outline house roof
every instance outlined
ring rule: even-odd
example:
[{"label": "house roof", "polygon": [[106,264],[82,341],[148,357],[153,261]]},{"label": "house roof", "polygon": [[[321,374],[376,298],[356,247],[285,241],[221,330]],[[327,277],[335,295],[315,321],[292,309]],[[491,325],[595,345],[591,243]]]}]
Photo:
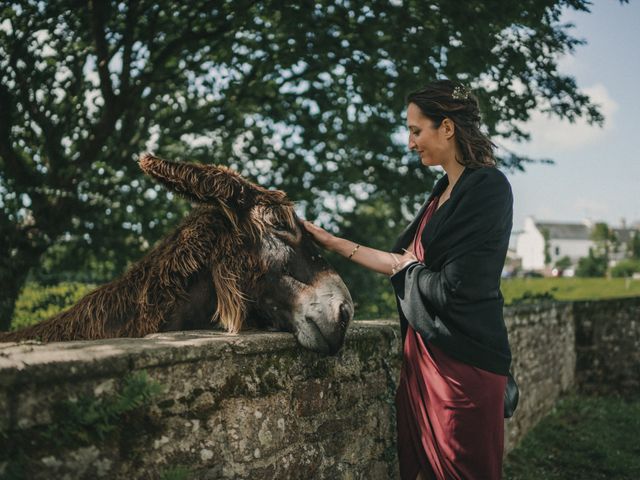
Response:
[{"label": "house roof", "polygon": [[586,224],[566,223],[535,222],[536,227],[541,231],[544,229],[548,230],[550,239],[561,239],[584,240],[590,240],[590,229]]},{"label": "house roof", "polygon": [[[536,228],[542,232],[543,228],[549,231],[549,239],[591,240],[591,228],[585,224],[569,223],[535,222]],[[638,229],[636,228],[614,228],[611,228],[616,235],[620,243],[627,243]]]}]

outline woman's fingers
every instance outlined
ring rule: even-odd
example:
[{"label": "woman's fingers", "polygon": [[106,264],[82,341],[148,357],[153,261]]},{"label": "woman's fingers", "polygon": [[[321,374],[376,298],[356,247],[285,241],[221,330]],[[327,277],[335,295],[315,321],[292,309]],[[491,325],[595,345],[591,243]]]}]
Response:
[{"label": "woman's fingers", "polygon": [[303,224],[306,230],[312,235],[315,242],[324,248],[330,248],[329,246],[331,243],[334,236],[322,228],[308,221],[304,220]]},{"label": "woman's fingers", "polygon": [[303,223],[304,226],[307,231],[313,234],[318,232],[321,229],[311,222],[304,220]]},{"label": "woman's fingers", "polygon": [[323,243],[322,240],[329,234],[325,230],[304,219],[303,224],[306,230],[313,235],[315,239],[321,243]]}]

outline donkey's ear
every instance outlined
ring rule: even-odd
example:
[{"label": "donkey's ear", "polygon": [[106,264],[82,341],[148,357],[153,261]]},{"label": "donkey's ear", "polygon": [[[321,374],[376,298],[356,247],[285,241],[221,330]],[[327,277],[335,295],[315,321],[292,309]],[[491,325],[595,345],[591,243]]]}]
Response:
[{"label": "donkey's ear", "polygon": [[149,153],[142,153],[139,159],[139,164],[142,170],[169,189],[195,202],[219,205],[226,209],[243,209],[258,203],[288,203],[283,192],[265,189],[248,181],[236,172],[226,167],[188,163],[180,163],[163,160]]}]

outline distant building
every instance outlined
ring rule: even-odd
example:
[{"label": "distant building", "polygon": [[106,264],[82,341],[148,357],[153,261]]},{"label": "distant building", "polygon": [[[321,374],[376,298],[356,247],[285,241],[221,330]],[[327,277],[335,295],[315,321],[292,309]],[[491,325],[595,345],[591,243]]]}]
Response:
[{"label": "distant building", "polygon": [[[567,256],[571,261],[572,265],[577,265],[579,259],[588,256],[589,249],[596,245],[590,238],[594,223],[588,220],[581,223],[540,222],[530,216],[525,219],[524,228],[517,237],[515,255],[521,259],[521,269],[528,271],[546,271],[561,258]],[[616,245],[612,245],[610,257],[612,266],[626,256],[627,245],[634,232],[639,232],[639,226],[627,227],[623,220],[621,228],[611,228],[617,239]],[[545,262],[545,237],[547,238],[549,262]]]}]

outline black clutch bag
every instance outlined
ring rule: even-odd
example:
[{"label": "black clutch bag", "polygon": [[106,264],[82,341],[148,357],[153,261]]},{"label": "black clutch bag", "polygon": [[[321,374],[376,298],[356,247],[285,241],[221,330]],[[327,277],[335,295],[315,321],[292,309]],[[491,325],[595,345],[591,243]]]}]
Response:
[{"label": "black clutch bag", "polygon": [[510,371],[507,376],[507,382],[504,395],[504,418],[508,418],[512,417],[516,409],[518,403],[519,397],[519,390],[514,378]]}]

